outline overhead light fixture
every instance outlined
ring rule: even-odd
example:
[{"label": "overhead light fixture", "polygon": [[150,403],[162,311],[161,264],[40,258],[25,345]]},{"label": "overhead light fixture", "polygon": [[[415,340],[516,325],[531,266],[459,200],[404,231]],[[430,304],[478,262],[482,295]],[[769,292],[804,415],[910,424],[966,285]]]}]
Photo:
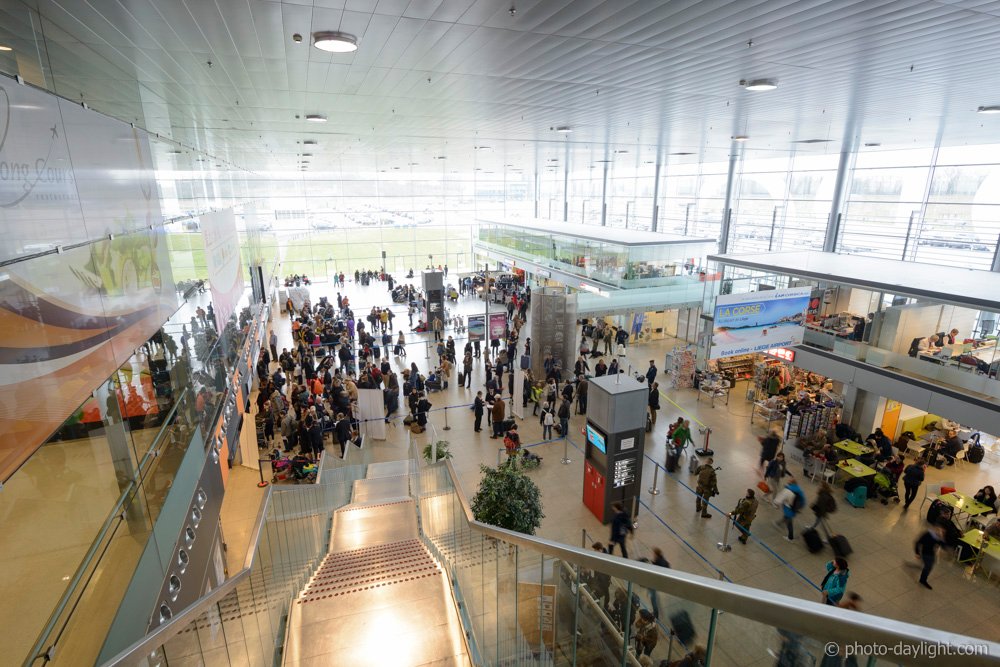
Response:
[{"label": "overhead light fixture", "polygon": [[572,129],[568,126],[560,126],[555,128],[555,131],[559,133],[568,134],[572,132]]},{"label": "overhead light fixture", "polygon": [[358,47],[357,38],[351,35],[337,31],[322,31],[313,33],[313,45],[322,51],[334,53],[348,53],[356,51]]},{"label": "overhead light fixture", "polygon": [[417,162],[412,162],[408,163],[408,166],[417,166],[420,164]]},{"label": "overhead light fixture", "polygon": [[168,151],[168,153],[174,155],[178,155],[182,154],[182,151],[178,150],[174,149],[176,150],[172,150]]},{"label": "overhead light fixture", "polygon": [[733,141],[739,142],[743,142],[747,141],[750,137],[747,135],[735,135],[731,137]]},{"label": "overhead light fixture", "polygon": [[740,84],[746,91],[767,91],[777,89],[777,81],[773,79],[756,79],[754,80],[741,80]]},{"label": "overhead light fixture", "polygon": [[300,155],[304,158],[307,157],[311,157],[314,155],[311,153],[303,153]]},{"label": "overhead light fixture", "polygon": [[437,156],[433,158],[436,160],[445,160],[446,158],[446,156],[445,156],[441,155],[443,156]]},{"label": "overhead light fixture", "polygon": [[316,145],[319,143],[315,140],[309,139],[305,140],[303,140],[302,144],[305,145]]},{"label": "overhead light fixture", "polygon": [[621,149],[619,150],[614,150],[615,154],[627,154],[630,152],[629,151],[625,149]]},{"label": "overhead light fixture", "polygon": [[977,108],[977,113],[989,114],[993,114],[1000,113],[1000,105],[993,105],[989,106],[981,106]]},{"label": "overhead light fixture", "polygon": [[809,144],[830,143],[834,141],[831,139],[808,139],[804,140],[797,140],[790,143],[798,144]]},{"label": "overhead light fixture", "polygon": [[322,123],[327,122],[327,116],[320,114],[308,114],[305,116],[305,120],[311,122]]},{"label": "overhead light fixture", "polygon": [[558,158],[550,158],[546,160],[549,162],[558,162]]},{"label": "overhead light fixture", "polygon": [[493,149],[489,146],[475,146],[474,149],[477,150],[491,150]]},{"label": "overhead light fixture", "polygon": [[669,155],[674,156],[686,156],[693,155],[696,153],[690,152],[674,152],[669,154]]},{"label": "overhead light fixture", "polygon": [[863,145],[866,147],[880,147],[882,143],[878,142],[867,142]]},{"label": "overhead light fixture", "polygon": [[10,47],[5,45],[0,45],[0,51],[4,52],[8,52],[14,50]]},{"label": "overhead light fixture", "polygon": [[597,160],[594,162],[599,163],[611,163],[612,161],[613,160],[605,159],[603,160]]},{"label": "overhead light fixture", "polygon": [[649,161],[644,161],[644,164],[655,164],[655,161],[651,160],[647,160]]}]

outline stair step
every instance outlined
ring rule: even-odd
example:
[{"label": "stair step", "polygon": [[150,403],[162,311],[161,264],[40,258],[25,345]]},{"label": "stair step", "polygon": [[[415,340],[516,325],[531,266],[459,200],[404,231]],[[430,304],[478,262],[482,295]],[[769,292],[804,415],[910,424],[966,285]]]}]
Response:
[{"label": "stair step", "polygon": [[[364,591],[440,574],[440,568],[427,550],[417,540],[407,540],[388,544],[330,554],[297,600],[298,604]],[[337,569],[337,556],[351,558],[349,562],[359,566],[346,569]],[[365,554],[374,557],[366,563],[364,559]]]}]

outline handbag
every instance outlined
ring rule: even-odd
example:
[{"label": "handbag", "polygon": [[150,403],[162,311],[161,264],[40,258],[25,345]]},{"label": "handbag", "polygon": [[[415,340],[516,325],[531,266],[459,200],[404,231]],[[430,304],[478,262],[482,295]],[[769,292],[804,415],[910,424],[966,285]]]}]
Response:
[{"label": "handbag", "polygon": [[762,481],[758,482],[757,487],[761,492],[766,494],[771,492],[770,486],[766,482],[762,480]]}]

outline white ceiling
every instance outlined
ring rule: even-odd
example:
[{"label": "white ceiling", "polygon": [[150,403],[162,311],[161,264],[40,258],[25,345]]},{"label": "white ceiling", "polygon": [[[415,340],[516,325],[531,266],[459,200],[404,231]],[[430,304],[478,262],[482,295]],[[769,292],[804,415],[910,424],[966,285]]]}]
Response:
[{"label": "white ceiling", "polygon": [[[750,135],[743,149],[751,156],[837,152],[845,135],[891,148],[1000,143],[1000,117],[974,113],[978,106],[1000,103],[1000,0],[518,0],[512,17],[509,0],[0,0],[0,42],[16,49],[0,56],[0,69],[14,75],[39,62],[46,85],[62,95],[252,170],[294,170],[299,152],[313,152],[312,167],[346,171],[396,167],[433,171],[479,168],[502,171],[510,163],[530,173],[553,157],[582,169],[605,157],[631,167],[678,151],[696,154],[679,160],[726,160],[734,134]],[[312,31],[339,29],[357,36],[361,47],[354,54],[329,54],[309,46]],[[777,91],[750,93],[739,87],[739,80],[765,77],[779,80]],[[326,113],[330,122],[315,125],[302,120],[306,113]],[[560,136],[551,127],[570,125],[574,133]],[[303,148],[298,141],[315,138],[320,145]],[[168,157],[182,167],[189,154]],[[797,144],[792,142],[817,139],[831,143]]]}]

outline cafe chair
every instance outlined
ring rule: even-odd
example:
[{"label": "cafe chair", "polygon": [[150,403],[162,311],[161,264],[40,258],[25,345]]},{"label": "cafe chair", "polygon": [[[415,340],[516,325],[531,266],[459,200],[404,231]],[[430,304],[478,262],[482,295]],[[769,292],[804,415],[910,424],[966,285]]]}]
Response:
[{"label": "cafe chair", "polygon": [[967,453],[967,449],[961,449],[955,456],[955,462],[957,466],[965,465],[967,462],[966,457]]},{"label": "cafe chair", "polygon": [[929,500],[932,501],[936,499],[940,496],[940,492],[941,484],[924,484],[924,495],[921,502],[920,509],[922,512],[923,504]]}]

